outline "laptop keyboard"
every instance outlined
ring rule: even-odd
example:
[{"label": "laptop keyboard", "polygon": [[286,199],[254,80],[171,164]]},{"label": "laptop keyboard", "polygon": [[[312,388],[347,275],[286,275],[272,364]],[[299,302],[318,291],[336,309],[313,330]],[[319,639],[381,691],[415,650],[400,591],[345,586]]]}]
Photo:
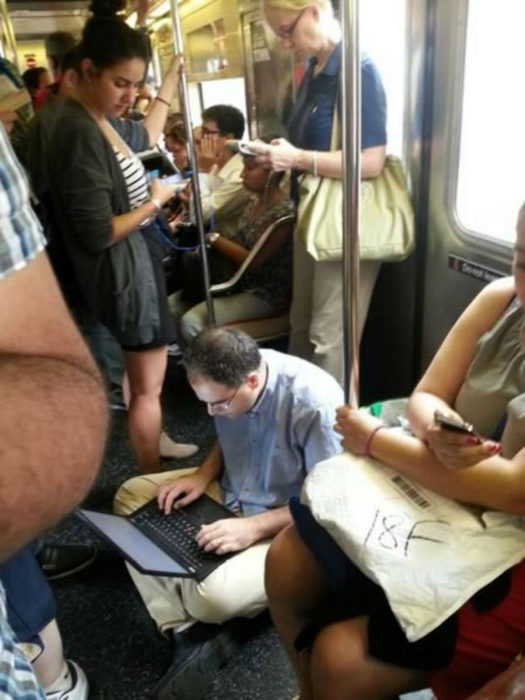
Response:
[{"label": "laptop keyboard", "polygon": [[182,510],[174,510],[168,516],[157,510],[149,509],[140,511],[134,514],[131,519],[134,524],[167,552],[186,567],[191,573],[197,574],[202,567],[212,563],[216,565],[221,557],[215,554],[206,552],[199,548],[196,542],[196,538],[199,528],[191,522]]}]

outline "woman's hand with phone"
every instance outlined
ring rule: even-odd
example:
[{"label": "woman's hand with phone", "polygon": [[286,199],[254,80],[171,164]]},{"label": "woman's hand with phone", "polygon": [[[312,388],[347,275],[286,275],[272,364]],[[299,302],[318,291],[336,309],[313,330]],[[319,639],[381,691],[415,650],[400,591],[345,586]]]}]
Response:
[{"label": "woman's hand with phone", "polygon": [[291,170],[297,167],[301,150],[297,148],[284,138],[273,139],[269,145],[261,141],[251,141],[246,143],[246,146],[255,154],[257,162],[275,171]]},{"label": "woman's hand with phone", "polygon": [[159,178],[154,178],[150,184],[150,192],[151,198],[159,201],[162,206],[175,196],[176,192],[176,185],[172,183],[166,182]]},{"label": "woman's hand with phone", "polygon": [[446,414],[436,410],[433,422],[429,425],[426,431],[426,441],[429,448],[443,465],[451,469],[460,469],[470,467],[498,453],[502,447],[499,443],[484,439],[476,433],[472,427],[462,419],[458,413],[450,409]]}]

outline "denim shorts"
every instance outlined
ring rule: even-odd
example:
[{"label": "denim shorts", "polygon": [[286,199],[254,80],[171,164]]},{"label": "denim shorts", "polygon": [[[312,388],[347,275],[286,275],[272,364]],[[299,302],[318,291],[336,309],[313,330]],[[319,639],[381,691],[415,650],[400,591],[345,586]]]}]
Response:
[{"label": "denim shorts", "polygon": [[39,632],[56,617],[56,608],[54,596],[48,582],[44,576],[36,558],[37,544],[31,543],[8,560],[0,565],[0,580],[5,590],[8,621],[15,634],[18,642],[39,643]]}]

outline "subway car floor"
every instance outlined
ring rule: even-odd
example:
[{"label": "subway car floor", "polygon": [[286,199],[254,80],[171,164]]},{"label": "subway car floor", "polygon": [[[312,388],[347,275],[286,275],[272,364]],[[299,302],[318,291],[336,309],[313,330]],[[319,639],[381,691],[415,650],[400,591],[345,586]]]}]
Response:
[{"label": "subway car floor", "polygon": [[[75,518],[69,518],[48,534],[48,539],[60,542],[77,542],[96,541],[101,551],[97,560],[90,568],[67,579],[52,583],[57,603],[57,617],[62,633],[67,656],[79,662],[86,672],[91,684],[90,700],[148,700],[158,682],[170,665],[176,652],[157,631],[131,581],[119,556]],[[216,675],[207,695],[196,700],[290,700],[296,691],[293,675],[268,617],[264,615],[250,626],[249,636],[238,651]],[[179,441],[197,443],[202,449],[189,460],[166,463],[167,468],[180,468],[198,464],[213,442],[213,423],[186,383],[183,372],[171,359],[163,395],[164,425],[168,433]],[[113,411],[111,431],[106,457],[95,485],[84,503],[89,508],[110,511],[114,492],[124,480],[134,475],[133,458],[127,441],[124,412]]]},{"label": "subway car floor", "polygon": [[[67,657],[76,660],[88,675],[91,689],[90,700],[149,700],[157,684],[175,658],[176,651],[156,629],[131,581],[120,556],[75,517],[69,517],[45,537],[51,541],[68,543],[95,542],[100,550],[96,561],[91,567],[69,578],[51,583],[57,601],[57,617],[62,634]],[[215,675],[208,693],[192,700],[292,700],[297,690],[292,671],[268,615],[264,614],[244,626],[245,641],[239,649]],[[183,442],[193,442],[201,446],[199,452],[189,459],[166,463],[166,468],[183,468],[198,464],[214,442],[213,423],[187,384],[183,370],[170,360],[163,395],[164,426],[169,435]],[[127,439],[125,413],[112,410],[110,435],[104,461],[95,485],[83,504],[95,510],[110,511],[114,493],[122,482],[134,475],[133,458]],[[403,700],[434,700],[429,690],[402,696]]]}]

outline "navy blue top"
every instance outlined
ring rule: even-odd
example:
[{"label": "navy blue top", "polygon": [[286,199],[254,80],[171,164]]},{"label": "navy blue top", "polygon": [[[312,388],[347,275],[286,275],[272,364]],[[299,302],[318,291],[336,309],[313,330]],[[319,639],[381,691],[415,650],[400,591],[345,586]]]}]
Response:
[{"label": "navy blue top", "polygon": [[[313,73],[316,63],[315,57],[310,60],[289,120],[288,131],[290,142],[297,147],[309,150],[328,151],[330,146],[333,112],[338,91],[342,49],[340,42],[334,49],[322,71],[314,78]],[[369,57],[363,56],[361,60],[361,90],[362,94],[361,137],[362,149],[386,144],[386,98],[379,72]]]}]

